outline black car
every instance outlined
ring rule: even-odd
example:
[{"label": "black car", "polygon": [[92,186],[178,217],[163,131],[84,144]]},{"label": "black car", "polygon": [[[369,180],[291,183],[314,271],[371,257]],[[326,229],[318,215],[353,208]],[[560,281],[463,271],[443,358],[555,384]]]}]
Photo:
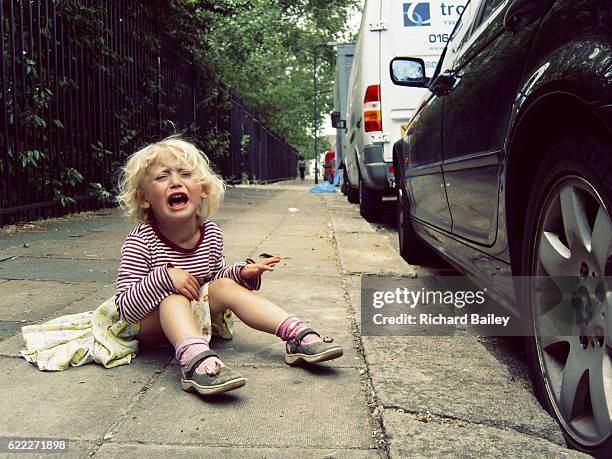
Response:
[{"label": "black car", "polygon": [[[389,71],[396,84],[430,89],[408,127],[405,137],[394,145],[394,163],[398,193],[398,226],[401,254],[411,264],[425,260],[432,248],[522,319],[535,393],[546,410],[559,422],[569,446],[599,456],[612,457],[612,281],[612,81],[612,0],[472,0],[457,23],[433,76],[426,79],[423,60],[406,57],[393,59]],[[547,282],[561,289],[561,279],[571,280],[570,303],[536,293],[536,282]]]}]

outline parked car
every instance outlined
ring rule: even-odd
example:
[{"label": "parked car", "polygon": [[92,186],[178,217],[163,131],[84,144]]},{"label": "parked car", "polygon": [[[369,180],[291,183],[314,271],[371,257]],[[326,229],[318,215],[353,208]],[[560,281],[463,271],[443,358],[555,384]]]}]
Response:
[{"label": "parked car", "polygon": [[369,221],[377,221],[381,214],[383,194],[394,195],[394,174],[392,170],[392,147],[401,135],[424,93],[422,89],[401,90],[393,85],[387,70],[392,58],[403,55],[407,47],[423,59],[430,75],[435,68],[444,44],[467,0],[431,0],[427,2],[404,2],[388,0],[365,0],[349,83],[346,119],[346,129],[347,149],[342,163],[344,182],[343,187],[346,191],[349,202],[359,203],[361,215]]},{"label": "parked car", "polygon": [[[466,7],[447,44],[433,77],[428,80],[423,60],[416,58],[397,58],[390,64],[390,76],[397,85],[429,88],[403,138],[394,145],[393,160],[398,191],[397,217],[401,255],[410,263],[419,263],[433,249],[523,319],[535,393],[543,406],[558,422],[569,446],[597,456],[612,457],[612,283],[612,254],[612,2],[593,0],[472,0]],[[573,280],[572,306],[548,295],[535,294],[535,279],[560,287],[561,278]],[[525,276],[527,288],[520,288],[517,276]]]}]

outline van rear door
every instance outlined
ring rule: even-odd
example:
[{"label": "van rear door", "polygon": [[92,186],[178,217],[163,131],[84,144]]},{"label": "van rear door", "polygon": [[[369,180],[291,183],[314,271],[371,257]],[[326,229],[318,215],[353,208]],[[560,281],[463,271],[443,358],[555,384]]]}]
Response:
[{"label": "van rear door", "polygon": [[392,161],[392,145],[403,136],[409,120],[414,114],[427,90],[420,88],[408,88],[394,85],[390,78],[389,68],[390,62],[394,57],[407,56],[422,58],[425,62],[427,76],[431,77],[450,34],[468,0],[432,0],[428,1],[416,0],[399,1],[390,0],[383,2],[383,17],[387,24],[387,30],[381,34],[381,95],[383,130],[389,140],[385,147],[385,161]]}]

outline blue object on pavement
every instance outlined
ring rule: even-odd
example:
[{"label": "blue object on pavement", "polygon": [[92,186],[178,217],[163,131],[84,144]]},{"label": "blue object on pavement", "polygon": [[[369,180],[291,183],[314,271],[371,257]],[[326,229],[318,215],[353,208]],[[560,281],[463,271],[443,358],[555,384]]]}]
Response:
[{"label": "blue object on pavement", "polygon": [[311,193],[336,193],[335,186],[326,181],[324,181],[324,182],[314,186],[308,191]]}]

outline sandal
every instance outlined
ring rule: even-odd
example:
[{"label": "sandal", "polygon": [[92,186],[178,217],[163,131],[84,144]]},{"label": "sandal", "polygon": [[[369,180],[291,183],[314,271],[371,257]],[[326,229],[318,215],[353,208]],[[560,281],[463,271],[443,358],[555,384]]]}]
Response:
[{"label": "sandal", "polygon": [[293,340],[287,342],[287,349],[285,355],[285,362],[289,365],[295,365],[302,361],[308,363],[316,363],[335,359],[343,355],[343,350],[341,347],[329,344],[333,341],[333,338],[326,337],[319,341],[308,344],[302,344],[301,341],[306,334],[313,333],[320,337],[320,335],[311,328],[304,328],[297,334]]},{"label": "sandal", "polygon": [[189,363],[186,369],[181,369],[181,388],[186,391],[195,391],[202,395],[212,395],[221,393],[236,389],[245,385],[246,379],[229,367],[225,366],[221,367],[219,373],[215,375],[205,374],[200,374],[195,371],[198,363],[211,356],[219,357],[214,351],[209,350],[200,353],[193,358]]}]

